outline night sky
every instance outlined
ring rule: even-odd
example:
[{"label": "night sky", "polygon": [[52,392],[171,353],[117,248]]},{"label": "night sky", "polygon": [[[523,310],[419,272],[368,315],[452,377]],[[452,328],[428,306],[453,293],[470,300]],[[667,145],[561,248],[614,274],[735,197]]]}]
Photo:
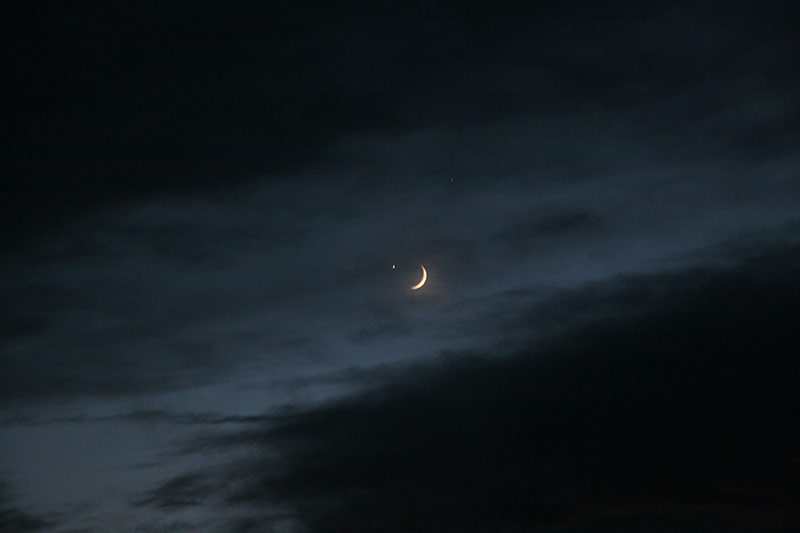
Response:
[{"label": "night sky", "polygon": [[[109,2],[21,2],[3,21],[4,120],[11,138],[3,144],[0,244],[0,531],[93,532],[457,533],[784,532],[800,530],[800,132],[800,26],[794,2],[479,2]],[[422,264],[428,272],[427,284],[414,291]]]}]

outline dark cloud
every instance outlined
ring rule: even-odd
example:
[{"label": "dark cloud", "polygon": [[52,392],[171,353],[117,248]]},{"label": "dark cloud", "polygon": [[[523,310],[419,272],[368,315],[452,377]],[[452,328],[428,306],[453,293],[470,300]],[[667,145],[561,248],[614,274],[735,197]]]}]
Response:
[{"label": "dark cloud", "polygon": [[210,412],[172,412],[161,410],[147,410],[145,411],[136,411],[111,415],[93,416],[84,414],[47,418],[37,418],[30,414],[17,414],[0,419],[0,427],[24,426],[65,423],[70,424],[90,424],[106,422],[126,422],[146,424],[195,425],[244,424],[262,423],[270,421],[274,415],[257,415],[239,416]]},{"label": "dark cloud", "polygon": [[586,212],[565,212],[549,216],[534,215],[529,214],[522,220],[513,223],[490,236],[490,242],[501,247],[503,255],[519,260],[533,253],[542,253],[551,248],[564,244],[567,240],[583,242],[600,236],[603,228],[603,222],[596,217]]},{"label": "dark cloud", "polygon": [[0,531],[11,533],[19,533],[39,531],[54,525],[51,521],[44,520],[43,518],[32,515],[14,506],[12,500],[9,495],[5,483],[0,483]]},{"label": "dark cloud", "polygon": [[[788,531],[800,525],[795,504],[800,473],[794,414],[800,405],[800,362],[796,356],[800,268],[800,248],[770,251],[726,269],[689,270],[672,274],[623,278],[550,300],[531,315],[541,316],[543,307],[568,316],[581,305],[591,319],[577,319],[570,331],[504,357],[462,354],[398,372],[370,392],[314,409],[286,415],[263,430],[237,433],[229,442],[261,446],[265,458],[238,466],[225,492],[231,502],[289,507],[310,531],[601,531],[653,530],[712,531]],[[147,503],[161,506],[176,496],[164,486],[153,493]]]},{"label": "dark cloud", "polygon": [[[787,97],[798,80],[791,51],[798,41],[786,23],[788,3],[739,2],[718,6],[694,2],[664,6],[579,2],[569,8],[549,1],[502,7],[471,2],[457,9],[428,2],[334,7],[313,2],[235,2],[221,6],[165,6],[153,3],[90,3],[69,9],[33,3],[14,11],[7,24],[11,142],[3,151],[13,186],[6,190],[6,226],[2,242],[18,244],[88,209],[163,192],[213,189],[249,179],[254,175],[300,168],[326,157],[331,146],[349,136],[367,131],[394,133],[446,123],[464,128],[480,122],[523,118],[533,113],[558,116],[611,109],[616,119],[633,117],[639,133],[688,153],[701,145],[681,142],[680,137],[702,138],[702,155],[740,149],[745,157],[763,158],[797,145],[797,107]],[[562,145],[550,158],[568,157],[569,149]]]},{"label": "dark cloud", "polygon": [[150,505],[154,504],[163,508],[177,508],[200,504],[202,501],[218,491],[218,487],[205,477],[196,474],[192,475],[185,475],[171,480],[155,491],[145,499],[139,502],[139,505]]}]

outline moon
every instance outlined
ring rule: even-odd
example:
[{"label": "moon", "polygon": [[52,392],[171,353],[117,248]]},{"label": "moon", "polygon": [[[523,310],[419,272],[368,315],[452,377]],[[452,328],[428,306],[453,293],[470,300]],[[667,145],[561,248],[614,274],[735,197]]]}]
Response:
[{"label": "moon", "polygon": [[411,287],[410,286],[411,290],[417,290],[424,286],[427,280],[427,272],[425,268],[422,264],[420,264],[422,271],[422,277],[420,281],[415,285]]}]

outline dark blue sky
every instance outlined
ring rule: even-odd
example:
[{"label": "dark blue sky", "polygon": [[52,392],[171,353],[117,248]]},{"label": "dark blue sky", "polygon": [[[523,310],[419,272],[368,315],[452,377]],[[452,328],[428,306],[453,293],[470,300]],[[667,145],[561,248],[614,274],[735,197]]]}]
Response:
[{"label": "dark blue sky", "polygon": [[[6,53],[10,140],[2,149],[8,183],[3,199],[0,296],[0,531],[198,531],[377,532],[408,531],[791,531],[800,526],[800,451],[792,434],[799,402],[800,363],[796,358],[800,265],[800,46],[790,2],[532,3],[523,9],[492,5],[269,3],[179,4],[107,3],[74,7],[28,3],[9,17]],[[429,272],[426,286],[412,293],[422,263]]]}]

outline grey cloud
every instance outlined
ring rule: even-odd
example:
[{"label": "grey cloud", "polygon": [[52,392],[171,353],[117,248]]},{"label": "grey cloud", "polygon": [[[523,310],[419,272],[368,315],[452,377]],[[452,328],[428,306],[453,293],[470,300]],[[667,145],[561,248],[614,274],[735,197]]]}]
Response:
[{"label": "grey cloud", "polygon": [[[791,420],[799,401],[797,383],[800,370],[795,356],[799,260],[797,247],[787,247],[742,260],[734,267],[621,279],[559,297],[542,306],[568,315],[581,306],[585,313],[548,340],[499,357],[479,353],[458,354],[388,374],[381,387],[315,408],[291,413],[263,427],[211,438],[218,450],[243,445],[261,447],[263,457],[245,459],[233,469],[208,472],[205,476],[229,476],[216,495],[240,506],[289,506],[308,531],[484,531],[488,529],[560,531],[648,530],[729,531],[792,530],[800,521],[792,503],[797,497],[797,454]],[[153,491],[153,506],[170,501],[169,483]]]},{"label": "grey cloud", "polygon": [[[436,179],[436,164],[452,161],[462,148],[433,153],[425,146],[448,139],[448,131],[379,139],[369,145],[350,144],[386,162],[384,169],[366,168],[352,155],[336,170],[322,166],[291,184],[255,183],[213,199],[207,196],[162,199],[84,219],[34,251],[10,255],[2,268],[3,314],[11,318],[4,339],[6,400],[90,395],[121,396],[152,390],[176,390],[232,378],[245,362],[259,361],[281,373],[298,361],[348,365],[349,343],[420,335],[434,326],[445,336],[470,316],[469,306],[488,294],[600,279],[621,271],[655,269],[661,261],[751,232],[778,227],[796,216],[797,191],[790,172],[799,154],[789,153],[768,163],[723,163],[714,159],[668,162],[664,152],[648,161],[635,157],[613,170],[595,169],[593,176],[564,181],[560,164],[531,168],[543,148],[530,152],[505,147],[525,127],[519,124],[493,145],[495,158],[475,161],[470,185]],[[437,306],[423,316],[399,291],[408,284],[402,273],[389,271],[392,263],[412,268],[425,261],[436,281],[427,292]],[[492,161],[518,159],[522,169],[503,177]],[[491,126],[470,132],[475,147],[498,135]],[[571,146],[596,150],[585,131],[574,131]],[[522,144],[534,147],[541,124],[533,120]],[[407,175],[393,162],[417,158]],[[344,179],[334,188],[323,177]],[[726,185],[732,173],[738,181],[736,189]],[[390,315],[375,315],[378,308],[394,310]],[[366,171],[375,172],[376,182],[363,178]],[[632,142],[622,133],[619,142]]]},{"label": "grey cloud", "polygon": [[598,218],[586,212],[567,212],[546,216],[534,212],[528,215],[525,219],[514,222],[507,227],[497,231],[488,239],[489,245],[496,244],[502,246],[504,254],[518,260],[523,259],[530,254],[546,252],[548,248],[563,246],[566,240],[575,240],[579,243],[591,239],[602,238],[603,222]]},{"label": "grey cloud", "polygon": [[0,483],[0,531],[13,532],[18,533],[40,531],[55,525],[52,521],[46,520],[42,517],[36,516],[14,506],[5,483]]},{"label": "grey cloud", "polygon": [[197,474],[189,474],[171,480],[137,504],[142,505],[156,505],[163,508],[178,508],[188,506],[200,505],[206,499],[217,492],[218,484]]},{"label": "grey cloud", "polygon": [[146,424],[193,425],[247,424],[254,423],[263,423],[268,421],[274,416],[270,415],[233,415],[211,412],[173,412],[162,410],[141,410],[109,415],[94,415],[82,414],[54,417],[41,417],[29,413],[6,416],[0,419],[0,427],[8,427],[53,424],[90,424],[106,422],[139,423]]}]

